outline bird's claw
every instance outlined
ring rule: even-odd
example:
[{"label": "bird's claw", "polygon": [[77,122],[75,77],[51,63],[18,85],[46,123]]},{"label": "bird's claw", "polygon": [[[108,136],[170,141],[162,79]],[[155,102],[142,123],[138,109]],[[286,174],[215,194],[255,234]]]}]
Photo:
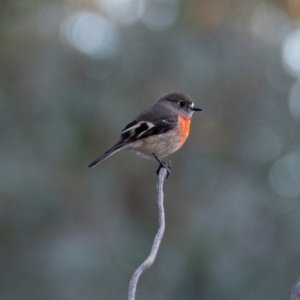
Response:
[{"label": "bird's claw", "polygon": [[166,179],[167,178],[168,178],[170,174],[171,165],[172,165],[171,161],[169,161],[169,164],[163,161],[155,155],[154,154],[155,159],[159,162],[159,166],[156,172],[156,173],[158,176],[161,168],[165,168],[167,171]]}]

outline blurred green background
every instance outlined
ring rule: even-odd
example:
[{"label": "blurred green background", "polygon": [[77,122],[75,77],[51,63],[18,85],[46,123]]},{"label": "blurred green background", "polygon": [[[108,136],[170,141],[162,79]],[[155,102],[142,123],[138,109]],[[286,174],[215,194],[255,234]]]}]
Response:
[{"label": "blurred green background", "polygon": [[128,283],[132,273],[148,254],[157,228],[156,197],[156,161],[144,160],[129,152],[120,152],[94,169],[86,168],[90,162],[105,151],[118,139],[120,130],[140,112],[166,93],[175,90],[186,92],[203,111],[194,115],[190,137],[182,149],[170,157],[173,164],[171,174],[165,185],[166,232],[155,265],[142,276],[138,286],[137,299],[151,300],[240,299],[246,300],[285,299],[300,270],[300,0],[295,0],[66,0],[2,0],[0,6],[0,300],[26,299],[35,300],[126,299]]}]

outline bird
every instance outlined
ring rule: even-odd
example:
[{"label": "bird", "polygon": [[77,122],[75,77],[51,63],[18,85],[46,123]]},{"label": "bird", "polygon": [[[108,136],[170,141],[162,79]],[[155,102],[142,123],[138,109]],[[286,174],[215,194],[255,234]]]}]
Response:
[{"label": "bird", "polygon": [[191,118],[194,112],[202,111],[202,109],[195,107],[194,103],[188,95],[182,92],[171,92],[162,96],[155,104],[141,112],[136,119],[129,123],[121,132],[119,140],[110,148],[91,163],[87,167],[94,167],[101,162],[121,150],[130,150],[146,158],[155,158],[159,163],[159,168],[156,170],[158,175],[160,168],[167,168],[167,178],[172,167],[161,159],[177,151],[185,142],[189,134]]}]

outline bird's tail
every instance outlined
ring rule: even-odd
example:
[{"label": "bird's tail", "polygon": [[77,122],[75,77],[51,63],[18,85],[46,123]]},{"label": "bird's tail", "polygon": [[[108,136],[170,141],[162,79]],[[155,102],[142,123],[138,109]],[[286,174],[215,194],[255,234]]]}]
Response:
[{"label": "bird's tail", "polygon": [[108,150],[102,155],[96,159],[91,163],[90,163],[88,167],[95,167],[97,164],[106,159],[115,153],[121,150],[123,145],[119,145],[117,144],[115,145],[111,148]]}]

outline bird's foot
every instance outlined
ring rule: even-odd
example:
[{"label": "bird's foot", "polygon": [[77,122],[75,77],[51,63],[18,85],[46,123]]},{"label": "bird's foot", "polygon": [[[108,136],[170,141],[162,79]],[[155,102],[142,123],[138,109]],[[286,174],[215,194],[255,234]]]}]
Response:
[{"label": "bird's foot", "polygon": [[167,170],[167,174],[166,178],[168,178],[170,174],[171,165],[172,165],[171,161],[169,161],[169,164],[165,162],[158,157],[154,154],[153,154],[155,158],[159,163],[159,166],[156,172],[157,176],[158,175],[161,168],[165,168]]}]

